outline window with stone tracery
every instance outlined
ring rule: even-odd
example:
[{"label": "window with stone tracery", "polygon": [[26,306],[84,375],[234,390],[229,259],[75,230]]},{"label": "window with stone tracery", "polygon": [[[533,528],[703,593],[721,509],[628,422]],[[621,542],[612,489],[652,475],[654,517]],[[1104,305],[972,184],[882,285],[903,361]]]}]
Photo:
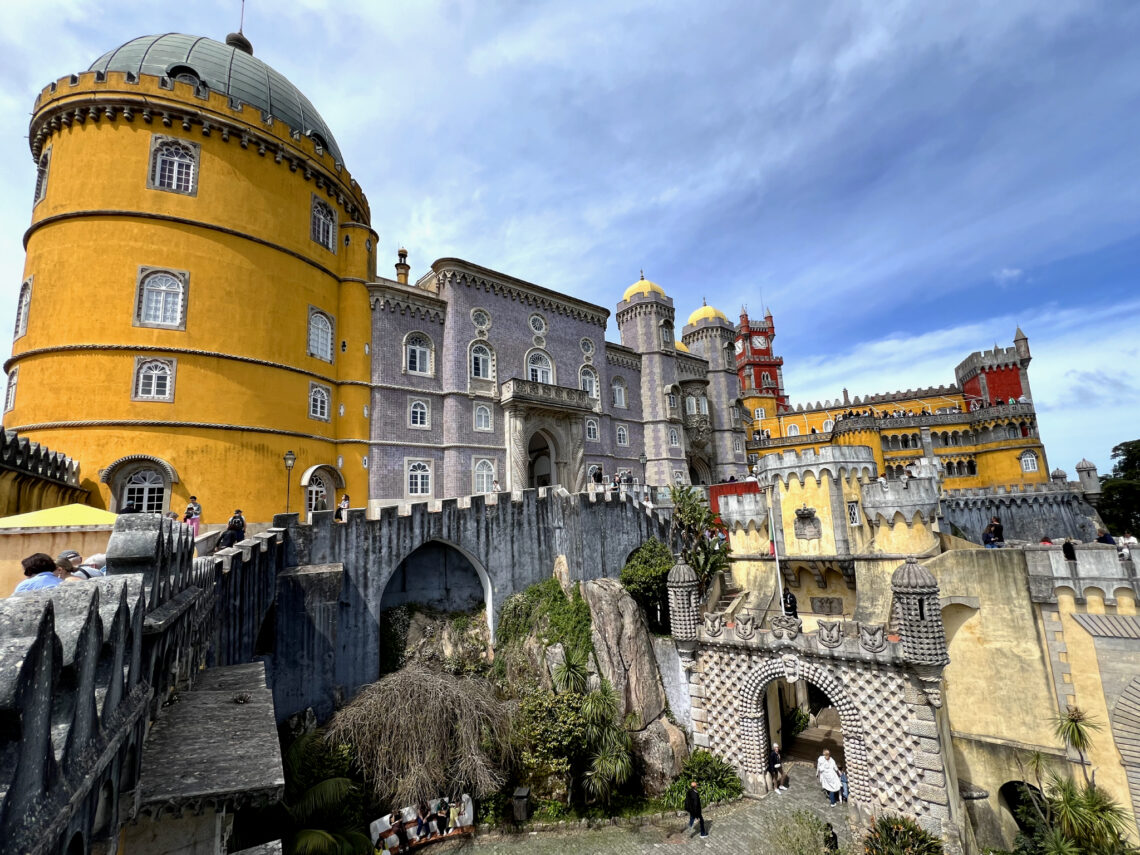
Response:
[{"label": "window with stone tracery", "polygon": [[195,148],[175,140],[167,140],[154,145],[152,156],[150,184],[152,188],[190,195],[194,194],[196,190],[197,157]]},{"label": "window with stone tracery", "polygon": [[549,384],[553,383],[553,377],[552,364],[550,358],[545,354],[541,352],[532,352],[528,359],[528,376],[531,382],[535,382]]},{"label": "window with stone tracery", "polygon": [[336,247],[337,219],[332,207],[314,196],[312,201],[311,218],[311,238],[326,249],[335,252]]}]

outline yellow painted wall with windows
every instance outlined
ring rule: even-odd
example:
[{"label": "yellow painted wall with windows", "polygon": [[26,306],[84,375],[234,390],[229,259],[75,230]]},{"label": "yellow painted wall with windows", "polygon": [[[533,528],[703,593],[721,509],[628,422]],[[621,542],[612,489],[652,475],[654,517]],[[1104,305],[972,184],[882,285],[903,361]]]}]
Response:
[{"label": "yellow painted wall with windows", "polygon": [[[32,125],[49,132],[41,144],[50,155],[44,197],[35,205],[26,243],[25,279],[33,282],[25,334],[17,338],[8,368],[19,367],[14,406],[4,417],[5,427],[62,450],[79,461],[94,505],[114,507],[110,486],[99,482],[99,471],[126,455],[150,455],[168,462],[178,475],[167,507],[181,512],[191,494],[197,495],[211,523],[240,506],[251,521],[267,520],[285,508],[285,450],[298,454],[291,490],[293,511],[303,499],[299,477],[312,464],[336,465],[339,454],[347,490],[361,506],[368,492],[368,471],[360,461],[367,455],[371,319],[365,283],[375,269],[376,236],[368,225],[368,203],[347,172],[308,138],[294,139],[282,121],[266,124],[257,108],[231,109],[227,98],[215,92],[203,100],[185,83],[163,90],[154,76],[129,85],[120,72],[110,72],[101,84],[88,72],[73,86],[66,77],[42,93]],[[189,274],[183,329],[144,327],[135,323],[141,266]],[[148,187],[153,135],[174,138],[197,148],[196,191],[191,195]],[[176,360],[172,401],[133,401],[136,356]],[[334,321],[332,363],[308,354],[310,308],[326,313]],[[334,253],[311,238],[310,220],[314,196],[333,208],[338,222]],[[47,123],[59,106],[85,110],[95,104],[133,105],[133,116]],[[331,389],[328,421],[309,417],[310,383]],[[251,135],[244,148],[236,131],[223,140],[222,122]],[[144,100],[155,113],[148,124],[141,115]],[[175,115],[169,127],[162,122],[163,109]]]}]

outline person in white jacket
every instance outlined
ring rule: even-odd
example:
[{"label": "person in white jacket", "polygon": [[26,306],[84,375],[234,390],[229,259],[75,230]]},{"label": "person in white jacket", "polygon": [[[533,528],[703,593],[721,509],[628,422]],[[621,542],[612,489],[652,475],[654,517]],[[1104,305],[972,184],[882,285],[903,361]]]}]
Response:
[{"label": "person in white jacket", "polygon": [[829,750],[825,749],[817,761],[817,776],[823,789],[827,793],[831,807],[838,804],[841,785],[838,767]]}]

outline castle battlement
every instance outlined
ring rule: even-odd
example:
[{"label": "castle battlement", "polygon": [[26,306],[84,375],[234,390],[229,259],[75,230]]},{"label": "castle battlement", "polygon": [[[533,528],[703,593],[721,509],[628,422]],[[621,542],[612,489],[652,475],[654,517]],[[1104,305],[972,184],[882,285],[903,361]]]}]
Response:
[{"label": "castle battlement", "polygon": [[955,375],[960,384],[981,371],[1021,367],[1022,357],[1015,346],[1003,348],[995,346],[992,350],[973,352],[956,367]]}]

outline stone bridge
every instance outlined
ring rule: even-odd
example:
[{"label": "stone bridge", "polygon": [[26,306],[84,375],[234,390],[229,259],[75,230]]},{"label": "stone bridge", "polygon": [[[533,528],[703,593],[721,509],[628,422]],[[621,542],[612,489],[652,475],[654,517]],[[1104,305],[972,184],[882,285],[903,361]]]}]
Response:
[{"label": "stone bridge", "polygon": [[[509,596],[549,577],[563,561],[570,581],[617,576],[633,551],[651,537],[669,541],[669,524],[634,496],[621,493],[570,493],[554,487],[469,497],[383,509],[378,519],[367,520],[362,510],[350,510],[344,523],[335,522],[331,512],[314,513],[311,526],[278,517],[278,522],[288,522],[295,566],[279,579],[274,689],[278,717],[282,720],[312,707],[320,721],[332,713],[334,706],[380,675],[380,619],[385,604],[392,603],[390,585],[398,570],[423,590],[465,585],[463,578],[435,576],[438,552],[422,565],[406,563],[425,548],[437,546],[461,555],[479,604],[485,605],[493,640],[498,613]],[[424,578],[412,580],[413,570]]]}]

